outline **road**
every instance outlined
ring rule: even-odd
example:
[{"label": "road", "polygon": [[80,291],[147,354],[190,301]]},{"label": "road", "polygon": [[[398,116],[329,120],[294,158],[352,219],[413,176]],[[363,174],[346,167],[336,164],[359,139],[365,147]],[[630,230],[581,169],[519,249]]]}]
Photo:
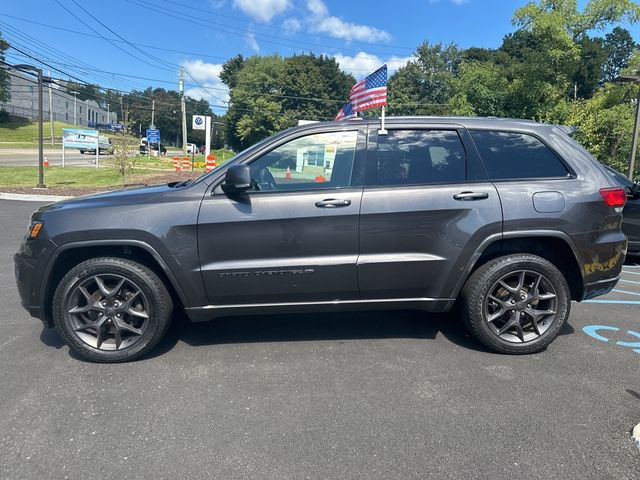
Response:
[{"label": "road", "polygon": [[0,201],[0,317],[0,479],[66,478],[99,479],[143,478],[296,479],[464,479],[640,479],[640,450],[631,442],[630,431],[640,420],[640,351],[615,343],[640,341],[627,331],[640,332],[640,267],[629,264],[617,289],[598,303],[573,304],[570,322],[547,351],[527,356],[492,355],[469,337],[452,315],[429,316],[418,312],[315,314],[220,319],[209,324],[191,325],[177,318],[167,338],[150,358],[124,365],[93,365],[74,358],[54,331],[45,330],[20,307],[13,276],[12,256],[26,228],[29,215],[39,204]]},{"label": "road", "polygon": [[[38,149],[32,149],[10,148],[4,148],[0,150],[0,166],[38,166]],[[65,152],[65,165],[70,166],[95,166],[95,154],[80,154],[77,149],[67,149]],[[44,154],[48,160],[51,166],[62,166],[62,149],[50,149],[44,148]],[[112,155],[106,155],[102,154],[99,159],[110,159]]]}]

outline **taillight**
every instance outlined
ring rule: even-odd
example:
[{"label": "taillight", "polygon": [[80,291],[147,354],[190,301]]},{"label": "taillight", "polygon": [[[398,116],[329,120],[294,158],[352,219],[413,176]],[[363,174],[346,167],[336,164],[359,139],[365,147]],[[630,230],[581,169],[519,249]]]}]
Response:
[{"label": "taillight", "polygon": [[615,207],[622,207],[625,205],[627,198],[624,188],[604,188],[600,189],[600,193],[604,201],[608,206]]}]

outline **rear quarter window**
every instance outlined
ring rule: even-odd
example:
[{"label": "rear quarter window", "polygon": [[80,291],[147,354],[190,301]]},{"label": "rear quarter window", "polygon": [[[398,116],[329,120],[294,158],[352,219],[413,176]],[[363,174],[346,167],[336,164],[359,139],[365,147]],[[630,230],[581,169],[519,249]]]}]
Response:
[{"label": "rear quarter window", "polygon": [[483,161],[490,179],[498,180],[503,179],[549,178],[569,176],[569,172],[557,156],[542,141],[531,135],[514,132],[504,132],[472,130],[470,133]]}]

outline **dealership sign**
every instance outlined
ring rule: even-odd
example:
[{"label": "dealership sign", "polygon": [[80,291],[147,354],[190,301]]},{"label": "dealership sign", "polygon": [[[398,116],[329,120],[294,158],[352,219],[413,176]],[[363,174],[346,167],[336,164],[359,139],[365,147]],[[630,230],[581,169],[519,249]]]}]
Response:
[{"label": "dealership sign", "polygon": [[65,128],[63,131],[63,136],[64,146],[68,148],[75,148],[91,150],[96,148],[96,145],[98,141],[98,130],[75,129]]},{"label": "dealership sign", "polygon": [[205,130],[206,128],[206,116],[202,115],[193,115],[192,120],[192,129],[195,130]]}]

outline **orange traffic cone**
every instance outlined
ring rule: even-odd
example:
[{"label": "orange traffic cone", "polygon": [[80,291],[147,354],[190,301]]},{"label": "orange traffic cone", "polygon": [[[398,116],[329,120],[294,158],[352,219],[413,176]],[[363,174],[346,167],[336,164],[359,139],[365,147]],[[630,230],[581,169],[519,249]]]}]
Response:
[{"label": "orange traffic cone", "polygon": [[49,163],[47,156],[45,156],[44,159],[44,167],[48,167],[50,166]]},{"label": "orange traffic cone", "polygon": [[291,172],[289,167],[288,166],[285,174],[285,179],[289,179],[293,178],[291,176]]},{"label": "orange traffic cone", "polygon": [[326,178],[322,175],[319,175],[315,177],[315,182],[320,183],[326,182]]},{"label": "orange traffic cone", "polygon": [[215,156],[213,155],[208,155],[207,158],[206,167],[206,171],[210,171],[214,169],[217,166],[215,160]]},{"label": "orange traffic cone", "polygon": [[182,166],[182,170],[186,171],[190,171],[191,169],[191,161],[190,157],[186,156],[184,158],[183,156]]},{"label": "orange traffic cone", "polygon": [[180,172],[180,159],[178,156],[174,156],[173,159],[173,164],[175,172]]}]

